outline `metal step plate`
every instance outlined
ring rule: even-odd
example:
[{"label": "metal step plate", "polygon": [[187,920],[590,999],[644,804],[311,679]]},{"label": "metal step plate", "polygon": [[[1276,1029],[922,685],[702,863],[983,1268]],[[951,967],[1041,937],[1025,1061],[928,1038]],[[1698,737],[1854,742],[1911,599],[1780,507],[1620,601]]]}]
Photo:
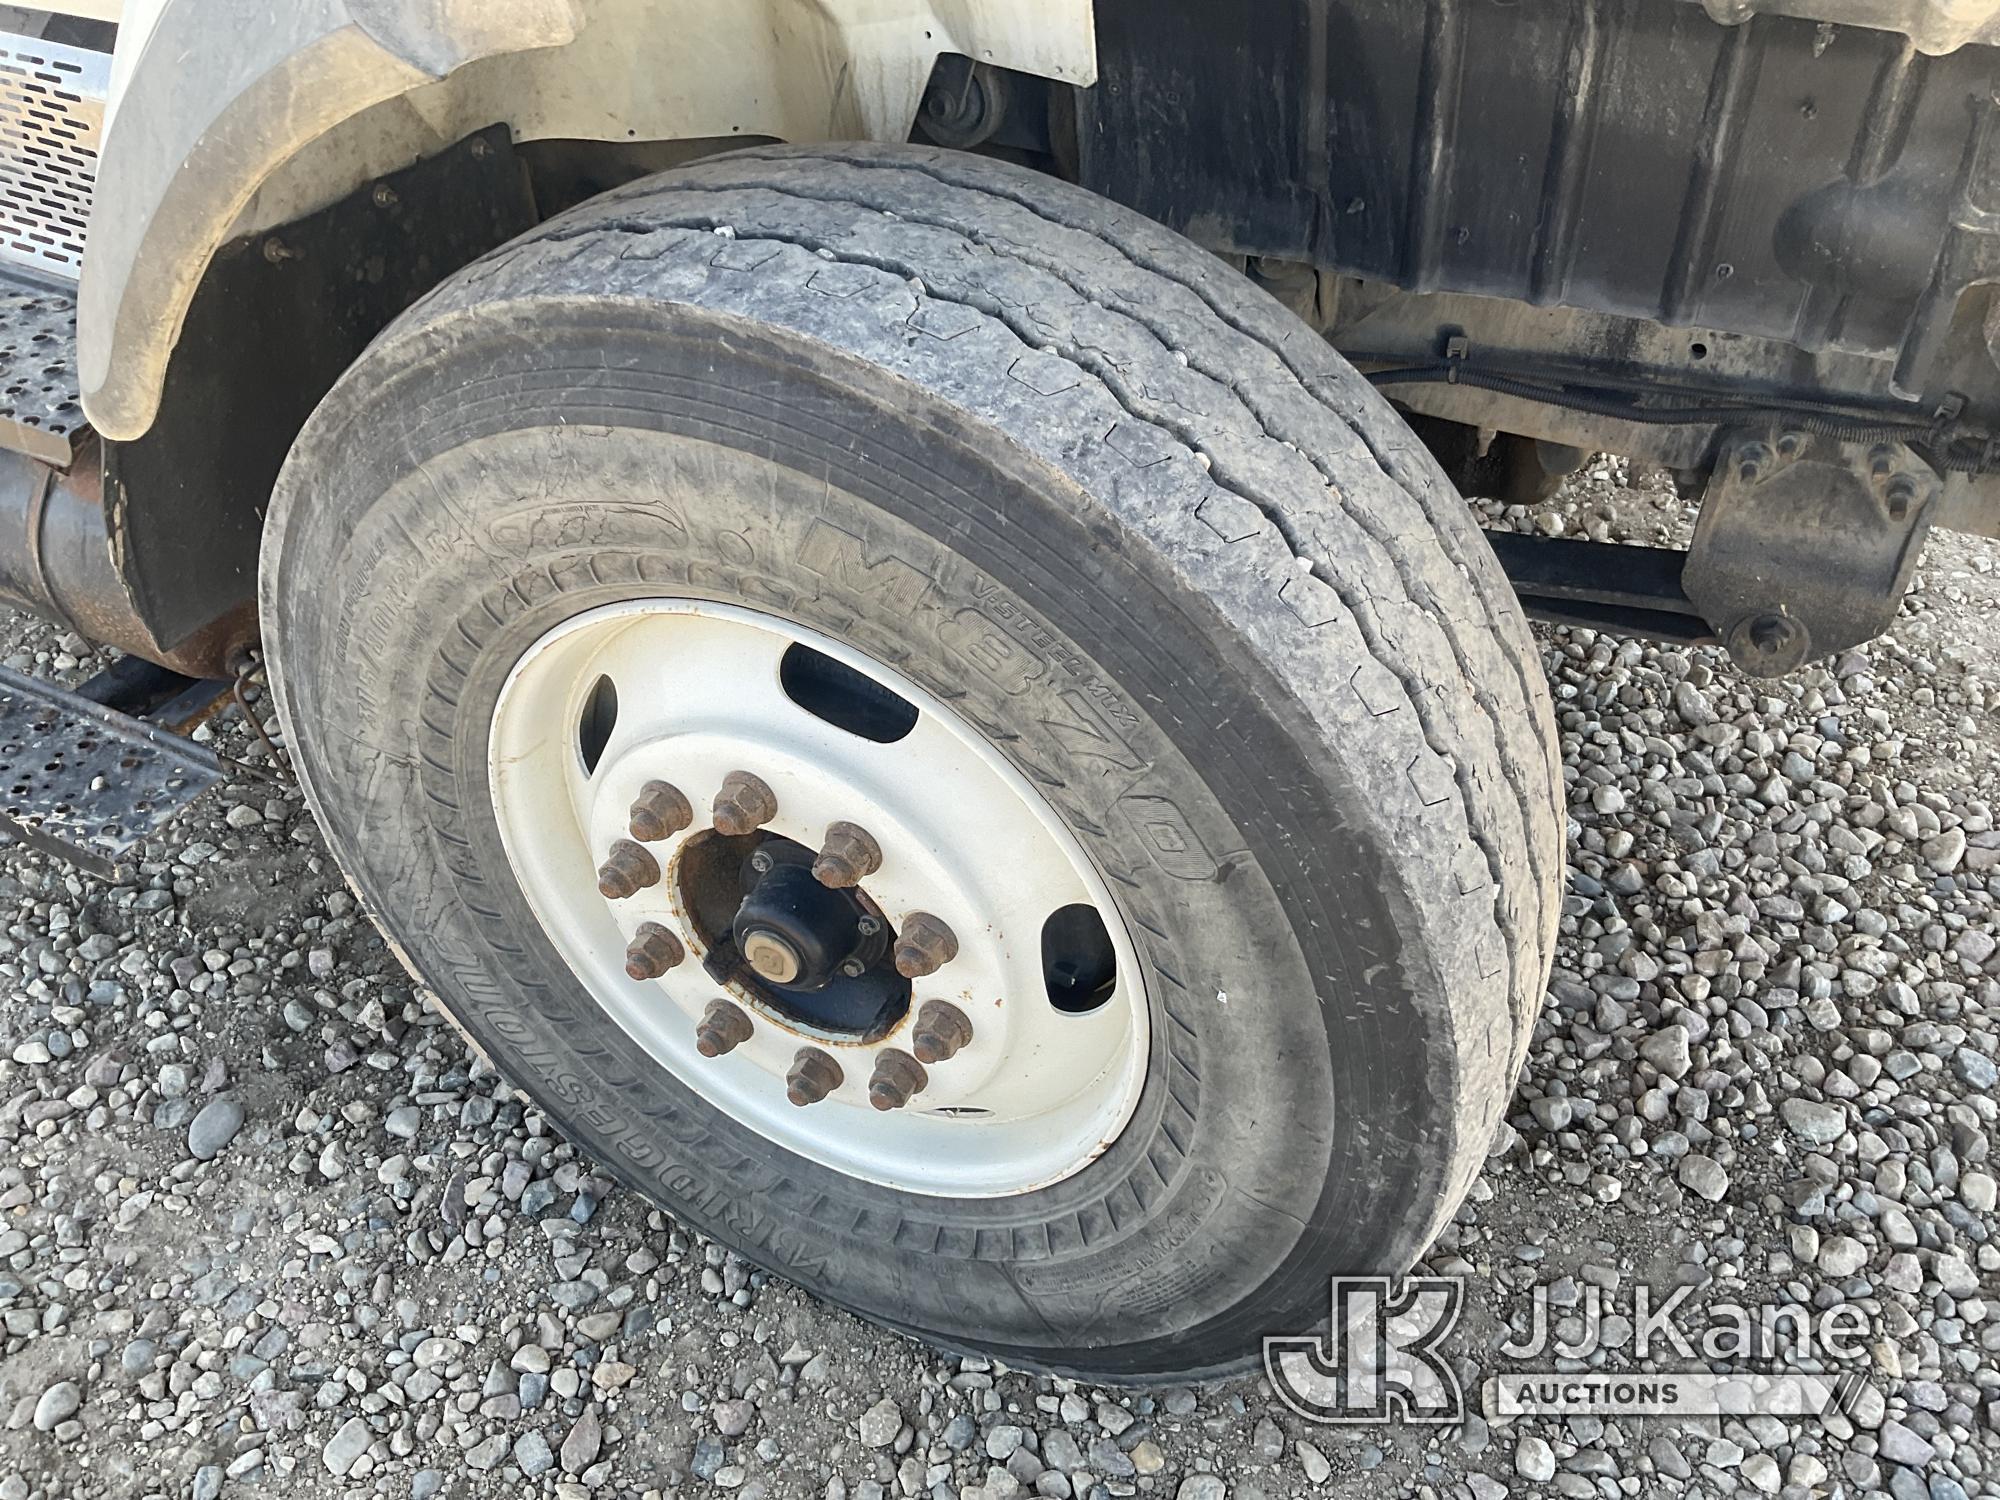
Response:
[{"label": "metal step plate", "polygon": [[153,724],[120,714],[53,684],[0,667],[0,836],[52,853],[106,879],[130,878],[136,845],[226,776],[218,755]]},{"label": "metal step plate", "polygon": [[76,361],[76,309],[72,297],[57,289],[23,284],[0,270],[0,448],[24,454],[60,470],[72,465],[75,444],[88,425],[81,409]]}]

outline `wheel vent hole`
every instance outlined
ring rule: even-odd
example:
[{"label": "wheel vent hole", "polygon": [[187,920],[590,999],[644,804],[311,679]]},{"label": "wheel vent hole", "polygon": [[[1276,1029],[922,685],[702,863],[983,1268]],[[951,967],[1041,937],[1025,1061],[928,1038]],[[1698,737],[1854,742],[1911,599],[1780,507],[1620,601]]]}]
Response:
[{"label": "wheel vent hole", "polygon": [[920,713],[915,706],[864,674],[803,644],[794,643],[786,650],[780,664],[780,685],[789,699],[806,712],[849,733],[877,743],[894,743],[906,737],[915,727]]},{"label": "wheel vent hole", "polygon": [[1116,955],[1105,924],[1095,908],[1086,904],[1073,904],[1054,911],[1044,922],[1041,949],[1046,991],[1051,1006],[1066,1014],[1087,1014],[1098,1010],[1111,998],[1117,983]]},{"label": "wheel vent hole", "polygon": [[579,757],[586,773],[594,773],[614,731],[618,713],[618,696],[615,684],[609,676],[599,676],[585,703],[577,728]]}]

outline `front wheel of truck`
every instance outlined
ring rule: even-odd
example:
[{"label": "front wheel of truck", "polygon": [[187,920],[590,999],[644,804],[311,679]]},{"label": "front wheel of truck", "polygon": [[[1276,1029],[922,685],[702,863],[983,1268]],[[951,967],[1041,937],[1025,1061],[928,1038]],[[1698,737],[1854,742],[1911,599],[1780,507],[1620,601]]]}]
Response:
[{"label": "front wheel of truck", "polygon": [[261,602],[286,732],[329,841],[377,920],[457,1022],[587,1152],[687,1224],[814,1292],[903,1331],[1034,1367],[1126,1380],[1219,1374],[1324,1317],[1329,1275],[1405,1269],[1452,1214],[1493,1140],[1545,982],[1560,892],[1559,775],[1546,693],[1519,608],[1461,502],[1391,408],[1291,314],[1189,242],[1077,189],[1003,164],[917,148],[748,150],[630,186],[555,220],[457,275],[387,332],[312,417],[285,470],[268,527]]}]

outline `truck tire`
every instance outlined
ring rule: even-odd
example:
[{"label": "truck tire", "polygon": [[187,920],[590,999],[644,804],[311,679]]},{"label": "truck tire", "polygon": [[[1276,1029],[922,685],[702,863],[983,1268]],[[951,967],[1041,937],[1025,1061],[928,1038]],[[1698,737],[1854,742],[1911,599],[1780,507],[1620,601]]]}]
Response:
[{"label": "truck tire", "polygon": [[[1463,504],[1390,406],[1292,314],[1190,242],[1081,190],[1008,165],[924,148],[749,149],[631,185],[566,214],[457,274],[386,332],[311,418],[284,471],[266,530],[261,604],[285,731],[327,838],[377,922],[468,1035],[589,1154],[693,1228],[804,1287],[896,1329],[1026,1366],[1122,1381],[1199,1377],[1247,1368],[1264,1338],[1323,1321],[1330,1274],[1401,1272],[1451,1216],[1494,1140],[1544,988],[1560,901],[1560,779],[1549,704],[1523,615]],[[860,884],[797,883],[836,820],[863,824],[880,849],[841,845]]]}]

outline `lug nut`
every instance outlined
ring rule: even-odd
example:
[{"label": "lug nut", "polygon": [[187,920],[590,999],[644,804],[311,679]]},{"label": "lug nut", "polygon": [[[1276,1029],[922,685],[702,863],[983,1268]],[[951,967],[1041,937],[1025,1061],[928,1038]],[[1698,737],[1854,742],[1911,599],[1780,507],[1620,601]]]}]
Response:
[{"label": "lug nut", "polygon": [[693,811],[687,798],[676,786],[660,780],[650,780],[644,786],[630,808],[629,827],[633,838],[643,842],[653,842],[666,839],[690,826],[693,820]]},{"label": "lug nut", "polygon": [[717,831],[727,836],[745,835],[770,822],[777,812],[776,796],[763,780],[748,772],[734,771],[727,776],[713,803],[713,822]]},{"label": "lug nut", "polygon": [[947,1061],[973,1040],[972,1025],[963,1012],[955,1006],[942,1000],[929,1000],[921,1007],[912,1035],[912,1050],[919,1063],[932,1064]]},{"label": "lug nut", "polygon": [[844,1074],[838,1062],[829,1054],[819,1048],[805,1047],[798,1051],[787,1077],[787,1097],[793,1105],[802,1107],[822,1101],[844,1082]]},{"label": "lug nut", "polygon": [[865,829],[851,822],[838,821],[828,826],[823,847],[812,867],[812,874],[821,884],[831,888],[852,888],[881,867],[882,855],[878,843]]},{"label": "lug nut", "polygon": [[913,1096],[923,1090],[928,1084],[928,1077],[922,1065],[911,1054],[889,1047],[879,1053],[869,1085],[869,1099],[875,1110],[886,1111],[905,1107]]},{"label": "lug nut", "polygon": [[682,962],[686,955],[685,948],[673,932],[658,923],[647,922],[641,924],[626,950],[625,972],[632,978],[641,981],[656,979]]},{"label": "lug nut", "polygon": [[605,861],[598,869],[598,888],[607,900],[622,900],[658,883],[661,877],[659,865],[649,852],[636,843],[621,839],[613,844]]},{"label": "lug nut", "polygon": [[896,969],[904,978],[917,979],[933,974],[959,952],[958,940],[950,928],[938,918],[927,913],[915,912],[907,917],[896,939],[893,958]]},{"label": "lug nut", "polygon": [[727,1000],[718,998],[710,1003],[696,1031],[696,1047],[701,1056],[712,1058],[728,1053],[752,1035],[754,1025],[741,1009]]}]

